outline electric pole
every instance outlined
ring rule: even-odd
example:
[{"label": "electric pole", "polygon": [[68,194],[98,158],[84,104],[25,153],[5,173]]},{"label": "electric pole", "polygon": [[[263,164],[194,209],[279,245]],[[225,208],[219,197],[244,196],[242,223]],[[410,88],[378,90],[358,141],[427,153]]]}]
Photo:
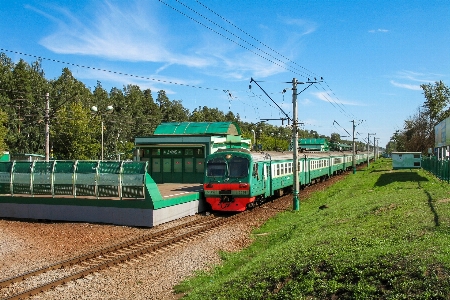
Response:
[{"label": "electric pole", "polygon": [[356,128],[355,122],[356,121],[352,120],[353,134],[352,133],[353,138],[353,142],[352,149],[353,147],[352,154],[352,169],[354,175],[356,172],[355,155],[356,148],[355,139],[355,126]]},{"label": "electric pole", "polygon": [[294,183],[293,188],[294,186],[293,197],[293,211],[299,211],[299,200],[298,196],[299,192],[299,184],[298,161],[298,123],[297,100],[297,81],[294,77],[292,80],[293,99],[292,97],[293,105],[293,128],[292,126],[293,134],[293,174],[294,172],[293,179]]},{"label": "electric pole", "polygon": [[49,104],[49,93],[46,93],[45,95],[46,99],[45,116],[45,159],[48,163],[50,154],[49,145],[49,109],[50,111]]},{"label": "electric pole", "polygon": [[370,160],[369,156],[370,140],[370,136],[372,135],[376,135],[376,133],[368,133],[367,148],[367,166],[369,169]]}]

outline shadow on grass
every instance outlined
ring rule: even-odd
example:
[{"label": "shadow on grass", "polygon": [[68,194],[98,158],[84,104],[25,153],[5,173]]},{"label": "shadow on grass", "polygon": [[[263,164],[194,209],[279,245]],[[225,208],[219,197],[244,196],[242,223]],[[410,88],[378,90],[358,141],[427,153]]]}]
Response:
[{"label": "shadow on grass", "polygon": [[422,176],[421,176],[415,172],[409,172],[405,171],[403,172],[395,172],[382,174],[378,179],[376,183],[375,182],[375,186],[385,186],[390,184],[394,182],[415,182],[428,181],[428,179]]},{"label": "shadow on grass", "polygon": [[433,213],[434,219],[434,223],[436,227],[438,227],[440,226],[439,217],[437,213],[433,204],[433,200],[429,192],[425,191],[426,194],[428,199],[428,204],[432,213]]}]

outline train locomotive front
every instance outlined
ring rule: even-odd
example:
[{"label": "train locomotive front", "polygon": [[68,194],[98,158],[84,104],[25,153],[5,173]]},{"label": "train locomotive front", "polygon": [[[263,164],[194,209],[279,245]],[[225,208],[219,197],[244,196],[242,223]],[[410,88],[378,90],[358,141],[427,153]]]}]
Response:
[{"label": "train locomotive front", "polygon": [[224,211],[237,212],[244,211],[248,208],[253,206],[262,196],[255,194],[260,177],[258,173],[257,163],[253,163],[252,154],[247,151],[228,150],[228,151],[219,151],[207,157],[205,174],[204,187],[203,185],[206,200],[210,205],[212,210],[217,211]]}]

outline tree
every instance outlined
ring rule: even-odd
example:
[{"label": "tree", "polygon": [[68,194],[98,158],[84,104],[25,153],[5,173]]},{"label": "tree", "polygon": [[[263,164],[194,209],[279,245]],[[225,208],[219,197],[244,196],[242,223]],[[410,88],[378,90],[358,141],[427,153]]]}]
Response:
[{"label": "tree", "polygon": [[426,100],[423,106],[427,109],[426,112],[429,115],[430,121],[436,125],[437,124],[446,118],[450,116],[450,110],[449,106],[450,102],[450,88],[445,85],[442,81],[433,83],[435,84],[433,86],[431,83],[427,84],[422,84],[421,87]]},{"label": "tree", "polygon": [[157,100],[162,117],[161,122],[183,122],[188,121],[189,114],[189,110],[183,107],[181,100],[176,100],[170,101],[166,95],[165,91],[161,90],[158,92],[158,96]]},{"label": "tree", "polygon": [[[396,142],[397,151],[419,151],[425,153],[427,152],[428,148],[434,148],[435,142],[435,136],[434,127],[446,118],[450,116],[450,110],[449,106],[450,102],[450,89],[441,81],[430,84],[422,84],[421,86],[425,99],[424,105],[419,108],[417,113],[406,120],[405,119],[403,131],[401,133],[397,133]],[[401,143],[397,143],[399,142],[401,136]]]},{"label": "tree", "polygon": [[101,141],[98,137],[101,130],[101,122],[99,116],[92,116],[89,108],[84,106],[79,102],[75,102],[61,108],[56,114],[55,121],[51,127],[50,134],[52,141],[53,151],[55,159],[78,160],[100,159]]},{"label": "tree", "polygon": [[8,125],[8,116],[4,111],[0,109],[0,154],[4,152],[4,151],[8,149],[8,147],[6,143],[6,140],[8,132],[7,123]]}]

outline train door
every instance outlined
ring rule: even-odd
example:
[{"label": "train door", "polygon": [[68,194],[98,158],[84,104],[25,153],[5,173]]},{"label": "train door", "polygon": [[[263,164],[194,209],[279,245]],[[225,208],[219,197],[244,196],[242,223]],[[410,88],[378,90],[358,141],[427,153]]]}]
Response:
[{"label": "train door", "polygon": [[264,179],[265,191],[265,196],[267,197],[271,195],[271,185],[272,181],[271,178],[271,174],[270,170],[271,170],[270,164],[264,164],[263,166],[264,170],[263,181]]}]

